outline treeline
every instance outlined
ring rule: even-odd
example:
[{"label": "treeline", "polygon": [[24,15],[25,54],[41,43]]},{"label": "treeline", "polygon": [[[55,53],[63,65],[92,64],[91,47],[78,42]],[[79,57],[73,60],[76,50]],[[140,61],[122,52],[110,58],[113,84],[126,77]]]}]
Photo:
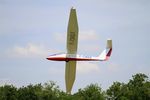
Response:
[{"label": "treeline", "polygon": [[58,86],[52,81],[46,83],[42,85],[43,84],[39,84],[33,85],[31,84],[25,87],[16,88],[16,87],[12,85],[8,85],[0,86],[0,100],[150,100],[150,81],[147,75],[140,73],[137,74],[132,76],[132,80],[131,78],[128,83],[115,82],[105,91],[103,91],[101,87],[97,84],[91,84],[82,89],[79,89],[78,92],[75,93],[71,95],[70,94],[66,94],[64,91],[60,90]]}]

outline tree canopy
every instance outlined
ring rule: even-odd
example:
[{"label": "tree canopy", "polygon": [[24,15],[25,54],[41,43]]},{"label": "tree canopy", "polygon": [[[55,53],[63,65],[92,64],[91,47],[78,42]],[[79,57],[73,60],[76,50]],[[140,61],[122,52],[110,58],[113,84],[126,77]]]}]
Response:
[{"label": "tree canopy", "polygon": [[66,94],[64,91],[60,90],[59,86],[57,86],[55,82],[51,81],[48,82],[42,85],[43,84],[37,84],[33,85],[31,84],[27,86],[23,86],[19,88],[14,87],[16,86],[10,85],[5,84],[7,85],[0,86],[0,100],[150,100],[150,82],[148,76],[144,75],[146,74],[139,73],[137,74],[132,76],[128,83],[114,82],[113,83],[106,91],[102,90],[102,88],[97,84],[91,84],[82,89],[79,89],[78,92],[75,93],[71,95],[72,94]]},{"label": "tree canopy", "polygon": [[108,90],[107,88],[106,94],[107,94],[109,98],[117,100],[150,100],[150,82],[148,78],[149,77],[144,74],[140,73],[137,74],[132,76],[132,80],[131,78],[128,83],[124,84],[126,83],[114,82],[113,85],[110,86]]}]

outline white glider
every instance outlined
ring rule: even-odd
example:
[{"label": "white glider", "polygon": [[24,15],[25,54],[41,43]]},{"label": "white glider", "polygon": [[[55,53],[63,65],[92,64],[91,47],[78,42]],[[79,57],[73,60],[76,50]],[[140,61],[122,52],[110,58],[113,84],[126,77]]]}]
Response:
[{"label": "white glider", "polygon": [[66,61],[65,77],[66,87],[66,91],[67,93],[71,93],[72,88],[75,80],[76,72],[76,61],[104,61],[108,60],[111,54],[112,50],[112,41],[111,39],[107,40],[107,44],[106,48],[100,55],[96,57],[92,57],[82,56],[77,54],[78,38],[78,24],[77,20],[76,11],[74,8],[71,8],[69,20],[67,34],[67,53],[62,53],[50,55],[51,56],[47,57],[48,60],[61,61]]}]

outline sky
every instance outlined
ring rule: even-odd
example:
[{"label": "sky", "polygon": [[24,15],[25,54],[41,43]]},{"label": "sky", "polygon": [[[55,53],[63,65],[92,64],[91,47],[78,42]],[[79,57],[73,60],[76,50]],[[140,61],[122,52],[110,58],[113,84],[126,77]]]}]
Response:
[{"label": "sky", "polygon": [[148,0],[0,0],[0,69],[0,85],[8,84],[12,84],[18,86],[16,87],[25,86],[31,84],[43,83],[47,82],[51,80],[55,82],[59,85],[61,89],[65,91],[65,62],[58,62],[45,60],[47,56],[52,54],[62,52],[66,52],[66,37],[69,15],[71,7],[76,8],[78,21],[79,30],[78,53],[81,54],[91,56],[97,56],[105,49],[106,45],[106,40],[110,38],[113,40],[113,49],[111,58],[106,62],[78,62],[77,67],[76,79],[73,88],[73,92],[77,92],[79,88],[83,88],[92,83],[98,83],[102,88],[104,90],[108,89],[115,81],[123,82],[127,83],[131,77],[137,73],[143,73],[150,77],[150,62],[149,58],[150,54],[150,38],[150,1]]}]

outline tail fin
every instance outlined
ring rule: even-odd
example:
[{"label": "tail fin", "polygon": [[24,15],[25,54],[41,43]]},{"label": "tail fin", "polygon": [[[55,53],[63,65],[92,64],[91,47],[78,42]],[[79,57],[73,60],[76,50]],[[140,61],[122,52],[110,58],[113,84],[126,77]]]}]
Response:
[{"label": "tail fin", "polygon": [[108,60],[111,55],[112,49],[112,40],[110,39],[107,40],[107,44],[106,48],[98,57],[101,61],[105,61]]}]

